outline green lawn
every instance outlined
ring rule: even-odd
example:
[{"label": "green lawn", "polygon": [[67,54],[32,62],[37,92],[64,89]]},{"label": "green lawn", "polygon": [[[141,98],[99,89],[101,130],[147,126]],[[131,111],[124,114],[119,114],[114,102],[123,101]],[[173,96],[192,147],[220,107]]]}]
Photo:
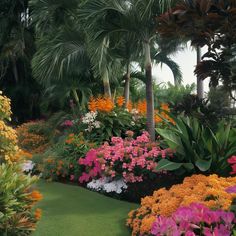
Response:
[{"label": "green lawn", "polygon": [[43,193],[44,199],[37,205],[43,210],[43,215],[33,236],[109,236],[127,236],[131,234],[125,225],[125,220],[127,217],[127,213],[132,209],[137,208],[138,205],[112,199],[79,187],[57,183],[48,183],[40,181],[38,185],[39,190]]}]

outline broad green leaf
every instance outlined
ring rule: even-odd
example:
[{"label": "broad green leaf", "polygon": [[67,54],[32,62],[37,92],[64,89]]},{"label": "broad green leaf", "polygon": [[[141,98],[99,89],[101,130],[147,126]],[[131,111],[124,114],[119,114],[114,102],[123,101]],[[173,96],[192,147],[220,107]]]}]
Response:
[{"label": "broad green leaf", "polygon": [[195,164],[199,169],[200,170],[205,172],[206,171],[210,169],[212,161],[211,159],[209,160],[204,160],[199,158],[195,163]]},{"label": "broad green leaf", "polygon": [[171,171],[179,169],[182,165],[182,163],[178,163],[172,162],[166,159],[162,159],[162,160],[158,162],[158,166],[157,166],[156,170],[160,171],[161,170],[167,170]]}]

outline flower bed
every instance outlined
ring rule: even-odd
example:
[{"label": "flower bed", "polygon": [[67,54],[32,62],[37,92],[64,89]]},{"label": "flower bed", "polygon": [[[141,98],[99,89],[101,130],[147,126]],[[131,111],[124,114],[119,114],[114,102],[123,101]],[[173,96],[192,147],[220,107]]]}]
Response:
[{"label": "flower bed", "polygon": [[129,213],[129,219],[127,220],[127,224],[132,230],[132,236],[141,235],[149,235],[151,231],[153,223],[155,222],[157,216],[166,217],[170,217],[179,207],[184,206],[188,206],[193,203],[199,203],[211,209],[222,209],[227,211],[231,206],[233,200],[236,196],[236,194],[231,194],[225,191],[227,188],[235,185],[236,181],[236,177],[231,177],[227,178],[219,177],[215,175],[208,176],[200,175],[193,175],[193,176],[185,178],[183,184],[175,185],[170,188],[170,190],[166,190],[165,188],[160,189],[154,192],[153,196],[149,196],[142,199],[141,207],[136,210]]},{"label": "flower bed", "polygon": [[[159,174],[155,169],[159,160],[172,155],[172,152],[168,149],[161,149],[158,143],[152,143],[147,132],[143,132],[143,134],[135,139],[134,140],[132,131],[127,131],[128,137],[124,139],[117,137],[113,137],[111,140],[111,144],[106,143],[96,149],[91,149],[87,154],[85,158],[79,158],[79,164],[84,167],[84,171],[79,179],[80,183],[88,183],[88,187],[98,191],[99,190],[103,190],[107,192],[112,192],[107,189],[108,184],[115,186],[118,182],[120,187],[114,192],[121,193],[122,187],[124,191],[127,187],[127,184],[132,183],[142,182],[147,178],[154,178]],[[117,189],[114,186],[113,189]]]}]

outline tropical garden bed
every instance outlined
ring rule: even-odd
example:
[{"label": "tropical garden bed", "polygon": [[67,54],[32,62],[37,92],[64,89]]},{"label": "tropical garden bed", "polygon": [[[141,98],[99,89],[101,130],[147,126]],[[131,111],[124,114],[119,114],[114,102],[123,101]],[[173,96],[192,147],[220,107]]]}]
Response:
[{"label": "tropical garden bed", "polygon": [[[0,20],[4,33],[0,33],[0,77],[5,78],[0,82],[4,95],[0,90],[0,235],[6,236],[51,235],[82,235],[183,236],[236,236],[236,118],[232,112],[235,99],[236,2],[232,1],[195,0],[191,1],[164,1],[154,0],[130,1],[114,0],[59,1],[23,0],[12,4],[4,0],[0,5],[5,21]],[[182,75],[179,67],[169,56],[185,46],[188,41],[197,49],[198,61],[195,71],[197,78],[197,95],[194,86],[181,86]],[[176,84],[156,85],[152,76],[153,64],[166,63],[173,72]],[[202,87],[205,78],[210,78],[210,90],[204,99]],[[207,52],[200,57],[200,48],[205,46]],[[29,45],[35,45],[29,51]],[[17,95],[22,94],[22,101]],[[10,24],[14,18],[16,23]]]}]

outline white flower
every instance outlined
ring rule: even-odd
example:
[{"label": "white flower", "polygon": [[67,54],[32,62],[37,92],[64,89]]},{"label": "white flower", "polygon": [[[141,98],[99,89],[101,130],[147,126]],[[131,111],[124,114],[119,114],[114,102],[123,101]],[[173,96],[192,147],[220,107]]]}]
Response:
[{"label": "white flower", "polygon": [[101,178],[97,180],[93,180],[87,184],[87,187],[94,190],[99,191],[104,191],[108,193],[113,192],[117,192],[115,193],[121,194],[123,190],[128,188],[127,184],[125,183],[123,179],[117,180],[112,182],[110,178]]},{"label": "white flower", "polygon": [[94,124],[95,128],[100,128],[101,124],[101,122],[97,121],[95,121]]},{"label": "white flower", "polygon": [[132,109],[131,112],[131,114],[139,114],[139,111],[136,109]]},{"label": "white flower", "polygon": [[29,161],[24,162],[22,165],[22,171],[24,172],[28,172],[32,171],[35,165],[32,161],[29,160]]},{"label": "white flower", "polygon": [[134,126],[135,126],[135,122],[131,121],[131,125]]}]

